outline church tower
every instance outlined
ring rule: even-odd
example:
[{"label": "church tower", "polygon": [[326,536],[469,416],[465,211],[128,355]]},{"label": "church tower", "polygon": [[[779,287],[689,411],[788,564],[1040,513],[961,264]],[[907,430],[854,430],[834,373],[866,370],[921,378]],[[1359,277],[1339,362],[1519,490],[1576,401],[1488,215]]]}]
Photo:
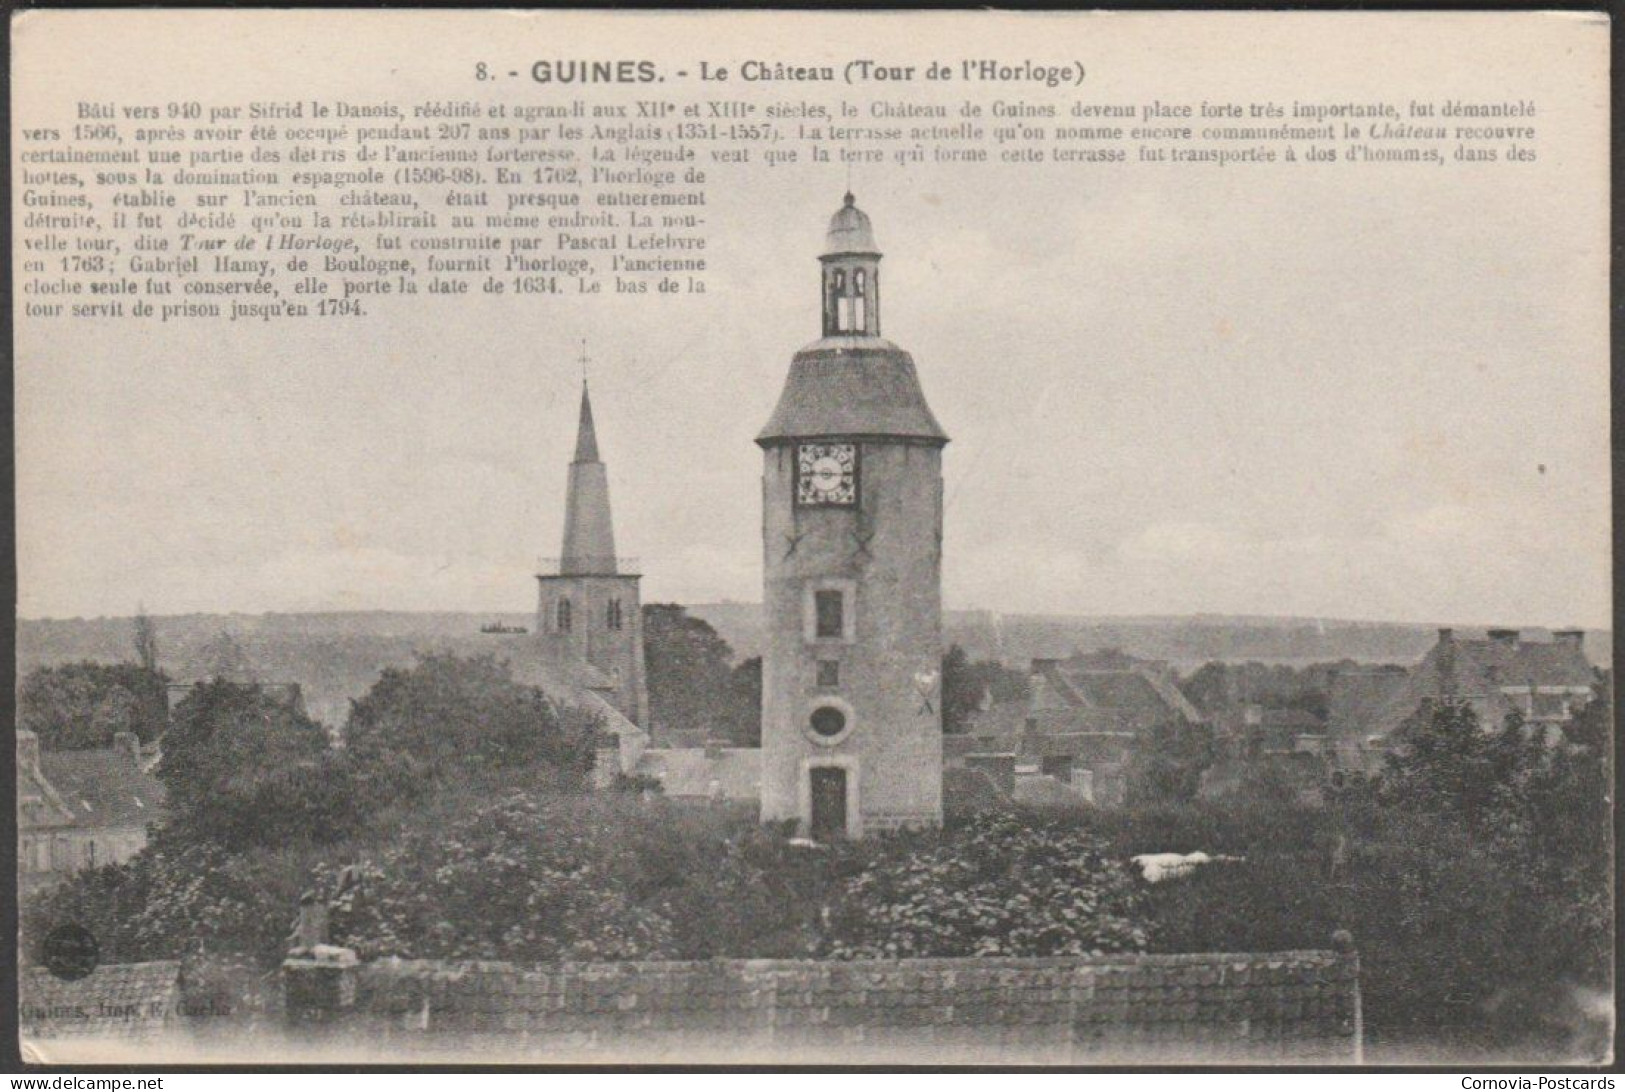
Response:
[{"label": "church tower", "polygon": [[823,839],[941,822],[942,754],[940,684],[942,649],[940,586],[943,515],[942,450],[948,439],[925,401],[911,356],[880,336],[879,254],[869,218],[848,194],[829,226],[820,263],[822,338],[795,353],[777,408],[756,441],[764,453],[763,499],[765,647],[763,667],[762,820],[795,819],[803,833]]},{"label": "church tower", "polygon": [[545,661],[557,669],[588,667],[588,671],[575,671],[583,686],[599,691],[627,718],[640,727],[648,727],[648,703],[644,664],[639,574],[623,572],[616,556],[606,467],[600,458],[588,388],[583,380],[575,456],[569,467],[562,552],[552,573],[538,573],[539,591],[537,627]]}]

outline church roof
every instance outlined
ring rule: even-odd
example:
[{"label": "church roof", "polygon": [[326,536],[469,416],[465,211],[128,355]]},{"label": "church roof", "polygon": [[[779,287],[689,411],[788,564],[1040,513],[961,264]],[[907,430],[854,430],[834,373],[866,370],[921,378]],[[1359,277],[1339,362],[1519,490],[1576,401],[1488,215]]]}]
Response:
[{"label": "church roof", "polygon": [[886,339],[863,336],[833,336],[810,345],[796,353],[776,409],[756,441],[764,446],[793,438],[828,436],[880,436],[916,439],[940,445],[948,442],[948,437],[928,407],[911,356]]},{"label": "church roof", "polygon": [[843,206],[832,216],[826,235],[825,245],[822,256],[827,257],[843,254],[879,254],[874,237],[870,217],[855,206],[855,196],[849,192],[845,196]]}]

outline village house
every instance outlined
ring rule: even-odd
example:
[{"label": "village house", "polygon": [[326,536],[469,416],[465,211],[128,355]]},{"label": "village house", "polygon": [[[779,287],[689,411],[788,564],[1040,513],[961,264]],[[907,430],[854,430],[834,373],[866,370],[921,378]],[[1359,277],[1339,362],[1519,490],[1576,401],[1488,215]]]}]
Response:
[{"label": "village house", "polygon": [[1458,636],[1451,628],[1440,628],[1437,642],[1420,661],[1406,673],[1368,669],[1339,673],[1332,683],[1329,734],[1345,751],[1382,749],[1394,745],[1396,732],[1428,702],[1461,701],[1472,707],[1484,731],[1497,731],[1513,711],[1521,715],[1529,730],[1551,743],[1561,742],[1566,724],[1592,700],[1598,675],[1584,651],[1584,631],[1576,629],[1554,631],[1549,640],[1530,640],[1517,629],[1489,629],[1483,639]]},{"label": "village house", "polygon": [[19,882],[24,893],[52,884],[82,869],[125,862],[146,846],[149,825],[159,818],[164,798],[162,783],[143,768],[142,749],[134,733],[117,733],[110,749],[42,752],[37,734],[18,730],[16,764]]},{"label": "village house", "polygon": [[944,737],[944,758],[949,767],[985,771],[999,787],[1005,765],[1013,798],[1022,803],[1120,805],[1126,800],[1127,768],[1139,739],[1157,725],[1202,723],[1205,717],[1180,691],[1167,664],[1109,651],[1033,660],[1026,702],[993,704],[975,713],[967,733]]}]

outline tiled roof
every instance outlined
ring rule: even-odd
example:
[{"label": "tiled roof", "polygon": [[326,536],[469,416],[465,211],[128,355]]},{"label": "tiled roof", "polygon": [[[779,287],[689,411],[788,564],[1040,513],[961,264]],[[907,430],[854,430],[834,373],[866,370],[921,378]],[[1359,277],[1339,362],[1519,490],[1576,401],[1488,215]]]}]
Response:
[{"label": "tiled roof", "polygon": [[1589,689],[1597,676],[1579,644],[1553,641],[1474,640],[1455,637],[1435,645],[1370,717],[1372,726],[1365,734],[1391,734],[1426,700],[1452,696],[1471,702],[1479,711],[1485,729],[1496,729],[1512,706],[1501,692],[1504,687],[1553,686]]},{"label": "tiled roof", "polygon": [[1035,661],[1033,710],[1037,713],[1059,709],[1067,709],[1076,730],[1142,730],[1175,720],[1196,721],[1202,717],[1172,682],[1145,668],[1111,669],[1082,669],[1077,666],[1081,661]]},{"label": "tiled roof", "polygon": [[78,981],[64,981],[42,968],[24,968],[19,981],[19,1030],[22,1040],[74,1037],[109,1038],[141,1037],[159,1031],[174,1016],[179,999],[180,964],[174,960],[142,963],[102,965]]},{"label": "tiled roof", "polygon": [[969,716],[964,735],[980,737],[1016,737],[1023,730],[1029,713],[1029,702],[1025,700],[993,702],[985,709],[976,709]]},{"label": "tiled roof", "polygon": [[1404,670],[1353,669],[1338,671],[1332,680],[1328,700],[1328,731],[1335,736],[1346,738],[1368,736],[1381,721],[1385,710],[1407,686],[1407,674]]},{"label": "tiled roof", "polygon": [[758,436],[757,443],[766,445],[795,438],[827,436],[878,436],[906,438],[942,445],[949,439],[927,405],[911,356],[889,341],[873,337],[831,337],[800,350],[793,358],[786,384],[770,420]]},{"label": "tiled roof", "polygon": [[574,706],[599,716],[602,730],[610,736],[638,735],[643,731],[605,698],[602,692],[612,689],[612,683],[606,675],[592,664],[563,653],[533,634],[498,637],[493,643],[497,654],[506,660],[511,677],[520,684],[537,687],[554,702]]},{"label": "tiled roof", "polygon": [[1357,969],[1355,959],[1323,950],[1262,954],[1119,955],[1084,958],[857,961],[722,960],[680,963],[570,964],[528,970],[501,963],[468,964],[388,960],[360,968],[356,1004],[364,1035],[385,1048],[531,1050],[555,1060],[613,1057],[624,1062],[728,1056],[766,1061],[929,1062],[1264,1061],[1353,1062]]},{"label": "tiled roof", "polygon": [[40,772],[73,818],[73,826],[85,828],[139,828],[157,820],[164,801],[164,788],[156,777],[146,772],[124,752],[114,749],[45,752],[40,755]]}]

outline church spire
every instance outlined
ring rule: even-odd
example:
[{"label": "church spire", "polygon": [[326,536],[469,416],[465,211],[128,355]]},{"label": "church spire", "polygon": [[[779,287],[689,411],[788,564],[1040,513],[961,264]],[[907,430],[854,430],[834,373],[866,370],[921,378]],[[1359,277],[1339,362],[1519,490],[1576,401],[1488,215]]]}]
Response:
[{"label": "church spire", "polygon": [[578,435],[574,458],[575,463],[591,463],[600,461],[598,450],[587,381],[583,379],[579,416]]},{"label": "church spire", "polygon": [[568,575],[611,575],[617,572],[607,470],[600,458],[587,385],[584,377],[575,454],[569,469],[564,536],[560,565],[560,573]]}]

